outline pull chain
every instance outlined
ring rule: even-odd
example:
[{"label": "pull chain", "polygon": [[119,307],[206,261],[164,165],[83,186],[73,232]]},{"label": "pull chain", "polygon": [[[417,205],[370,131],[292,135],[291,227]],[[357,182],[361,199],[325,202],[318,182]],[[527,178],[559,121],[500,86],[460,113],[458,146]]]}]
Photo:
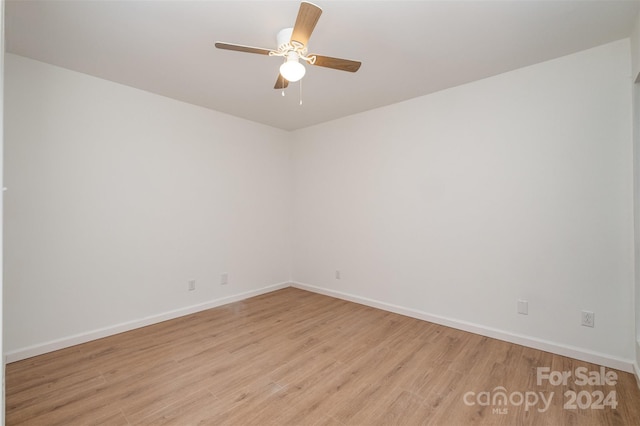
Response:
[{"label": "pull chain", "polygon": [[301,107],[303,103],[302,98],[302,80],[300,80],[299,85],[300,89],[300,93],[299,95],[300,97],[299,104]]}]

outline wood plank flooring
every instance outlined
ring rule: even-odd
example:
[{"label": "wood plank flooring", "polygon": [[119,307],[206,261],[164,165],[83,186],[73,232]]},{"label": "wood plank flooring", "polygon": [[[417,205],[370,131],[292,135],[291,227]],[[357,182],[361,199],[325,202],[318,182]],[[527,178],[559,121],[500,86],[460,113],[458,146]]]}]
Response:
[{"label": "wood plank flooring", "polygon": [[[404,425],[640,425],[640,393],[633,375],[616,370],[616,385],[578,385],[575,369],[583,366],[587,372],[600,371],[598,366],[293,288],[287,289],[10,364],[6,368],[6,425]],[[548,367],[550,372],[573,372],[566,384],[537,383],[537,367]],[[617,406],[595,404],[602,396],[615,392]],[[573,391],[578,396],[576,409],[564,408]],[[550,402],[545,410],[541,395]],[[501,390],[507,397],[506,401],[498,398]]]}]

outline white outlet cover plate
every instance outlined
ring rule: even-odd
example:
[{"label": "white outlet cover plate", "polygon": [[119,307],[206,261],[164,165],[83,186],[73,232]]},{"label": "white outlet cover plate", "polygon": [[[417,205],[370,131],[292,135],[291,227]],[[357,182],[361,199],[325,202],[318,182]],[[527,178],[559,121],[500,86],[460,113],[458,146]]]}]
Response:
[{"label": "white outlet cover plate", "polygon": [[588,327],[594,327],[595,320],[595,316],[594,312],[588,311],[582,311],[581,325]]},{"label": "white outlet cover plate", "polygon": [[528,301],[524,300],[518,300],[517,303],[518,312],[519,314],[528,315]]}]

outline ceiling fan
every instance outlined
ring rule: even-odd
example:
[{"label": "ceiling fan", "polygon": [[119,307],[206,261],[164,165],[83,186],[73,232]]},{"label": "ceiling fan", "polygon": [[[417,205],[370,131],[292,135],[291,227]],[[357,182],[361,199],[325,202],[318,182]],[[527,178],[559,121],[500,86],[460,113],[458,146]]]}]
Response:
[{"label": "ceiling fan", "polygon": [[300,63],[300,59],[310,64],[350,72],[357,72],[362,62],[312,54],[308,54],[307,43],[322,13],[322,9],[314,4],[302,1],[294,27],[281,30],[277,35],[277,49],[273,50],[221,42],[214,43],[217,48],[242,52],[283,57],[285,62],[280,66],[280,73],[274,87],[276,89],[283,89],[287,87],[289,82],[299,81],[304,75],[307,69]]}]

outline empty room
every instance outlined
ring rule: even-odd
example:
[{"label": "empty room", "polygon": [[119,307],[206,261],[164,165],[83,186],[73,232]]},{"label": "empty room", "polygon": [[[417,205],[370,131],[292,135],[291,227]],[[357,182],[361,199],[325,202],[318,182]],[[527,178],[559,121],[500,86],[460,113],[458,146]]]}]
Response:
[{"label": "empty room", "polygon": [[614,425],[640,425],[640,1],[515,0],[431,1],[2,0],[2,231],[1,352],[3,356],[2,425]]}]

